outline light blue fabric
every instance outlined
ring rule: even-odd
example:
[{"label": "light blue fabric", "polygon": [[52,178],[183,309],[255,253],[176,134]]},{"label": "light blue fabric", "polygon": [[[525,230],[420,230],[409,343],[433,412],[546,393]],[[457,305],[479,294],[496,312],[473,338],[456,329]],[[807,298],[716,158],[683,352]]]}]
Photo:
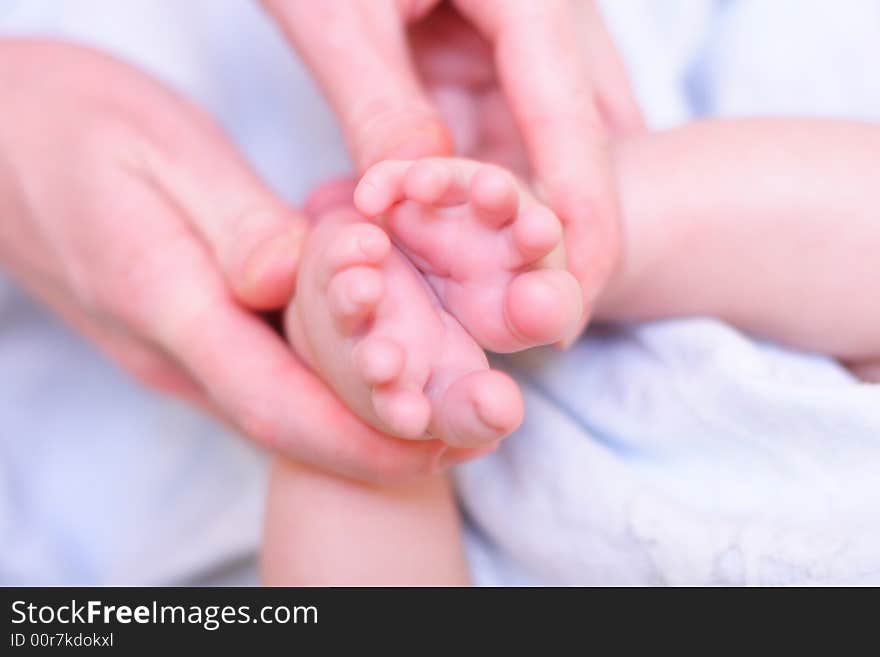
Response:
[{"label": "light blue fabric", "polygon": [[880,580],[880,387],[859,384],[833,361],[756,343],[721,323],[706,319],[594,330],[568,353],[540,350],[505,360],[524,388],[527,416],[521,429],[492,456],[459,469],[458,484],[474,531],[469,541],[481,583],[660,584],[854,583]]}]

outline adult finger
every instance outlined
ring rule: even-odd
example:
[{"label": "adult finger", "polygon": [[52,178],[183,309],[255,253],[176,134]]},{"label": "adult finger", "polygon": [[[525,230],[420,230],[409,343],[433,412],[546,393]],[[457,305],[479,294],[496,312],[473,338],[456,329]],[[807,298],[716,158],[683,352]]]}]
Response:
[{"label": "adult finger", "polygon": [[114,362],[151,389],[183,399],[206,411],[214,412],[202,389],[186,371],[168,355],[115,327],[108,326],[86,314],[71,301],[71,297],[50,285],[30,282],[27,286],[28,290],[54,311],[57,316],[72,329],[84,336],[100,349]]},{"label": "adult finger", "polygon": [[393,0],[361,0],[350,2],[313,2],[309,0],[264,0],[263,4],[277,20],[316,78],[338,117],[359,170],[363,170],[377,161],[386,157],[411,158],[452,153],[451,139],[444,124],[422,88],[412,65],[405,29],[407,20],[412,20],[429,8],[432,2],[411,3],[413,15],[404,14]]},{"label": "adult finger", "polygon": [[620,245],[616,198],[606,144],[606,131],[598,108],[583,39],[574,23],[570,4],[561,0],[542,2],[481,3],[470,0],[459,0],[459,5],[494,45],[499,77],[528,150],[531,164],[544,194],[565,225],[568,267],[581,283],[588,309],[618,261]]},{"label": "adult finger", "polygon": [[210,248],[238,300],[251,309],[276,309],[289,301],[293,293],[300,249],[307,229],[306,219],[282,200],[259,178],[217,125],[181,102],[181,107],[168,116],[184,116],[188,120],[156,127],[161,134],[144,154],[141,174],[182,214]]},{"label": "adult finger", "polygon": [[588,62],[601,114],[610,130],[616,135],[623,135],[644,130],[644,118],[635,97],[625,65],[601,15],[600,9],[595,2],[582,2],[576,6],[582,19],[577,22],[582,25],[586,46]]}]

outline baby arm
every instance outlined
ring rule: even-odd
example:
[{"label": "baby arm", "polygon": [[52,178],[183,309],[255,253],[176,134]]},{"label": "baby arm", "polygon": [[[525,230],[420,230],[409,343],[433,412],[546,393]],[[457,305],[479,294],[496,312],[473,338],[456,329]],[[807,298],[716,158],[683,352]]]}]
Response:
[{"label": "baby arm", "polygon": [[791,345],[833,355],[868,377],[880,356],[880,151],[880,127],[861,123],[836,121],[763,119],[709,122],[627,140],[616,147],[615,162],[623,208],[625,253],[623,264],[601,301],[599,317],[612,320],[641,320],[687,315],[715,315],[745,330]]}]

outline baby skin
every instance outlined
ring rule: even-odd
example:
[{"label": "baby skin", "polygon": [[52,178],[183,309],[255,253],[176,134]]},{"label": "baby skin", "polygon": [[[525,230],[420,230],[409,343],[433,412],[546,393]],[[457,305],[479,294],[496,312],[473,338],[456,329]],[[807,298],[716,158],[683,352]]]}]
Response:
[{"label": "baby skin", "polygon": [[379,430],[401,438],[438,438],[453,446],[472,447],[494,443],[520,425],[523,409],[518,389],[508,376],[490,369],[482,348],[508,352],[562,340],[577,324],[582,313],[581,292],[574,278],[564,270],[561,223],[551,211],[536,201],[504,170],[466,160],[446,158],[417,161],[385,161],[369,170],[354,192],[355,203],[363,214],[382,217],[396,244],[392,245],[385,231],[348,206],[321,213],[308,239],[300,266],[296,297],[286,314],[286,330],[297,352],[361,418]]},{"label": "baby skin", "polygon": [[373,166],[363,176],[354,193],[354,204],[362,214],[382,221],[397,245],[424,275],[446,309],[454,315],[479,345],[491,351],[506,353],[558,342],[577,329],[583,310],[582,292],[575,278],[565,270],[562,225],[551,209],[539,202],[505,170],[495,166],[458,158],[428,158],[416,161],[383,161]]}]

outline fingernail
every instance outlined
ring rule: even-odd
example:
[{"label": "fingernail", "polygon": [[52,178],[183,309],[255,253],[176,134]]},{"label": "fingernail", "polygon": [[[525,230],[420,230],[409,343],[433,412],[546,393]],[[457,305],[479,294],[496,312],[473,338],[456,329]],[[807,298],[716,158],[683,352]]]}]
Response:
[{"label": "fingernail", "polygon": [[592,310],[590,306],[585,306],[584,311],[580,320],[572,330],[558,342],[554,346],[562,350],[568,349],[570,347],[578,340],[586,328],[590,318]]},{"label": "fingernail", "polygon": [[444,472],[453,467],[485,456],[495,451],[503,443],[503,439],[479,448],[454,450],[450,449],[443,453],[438,463],[438,472]]}]

